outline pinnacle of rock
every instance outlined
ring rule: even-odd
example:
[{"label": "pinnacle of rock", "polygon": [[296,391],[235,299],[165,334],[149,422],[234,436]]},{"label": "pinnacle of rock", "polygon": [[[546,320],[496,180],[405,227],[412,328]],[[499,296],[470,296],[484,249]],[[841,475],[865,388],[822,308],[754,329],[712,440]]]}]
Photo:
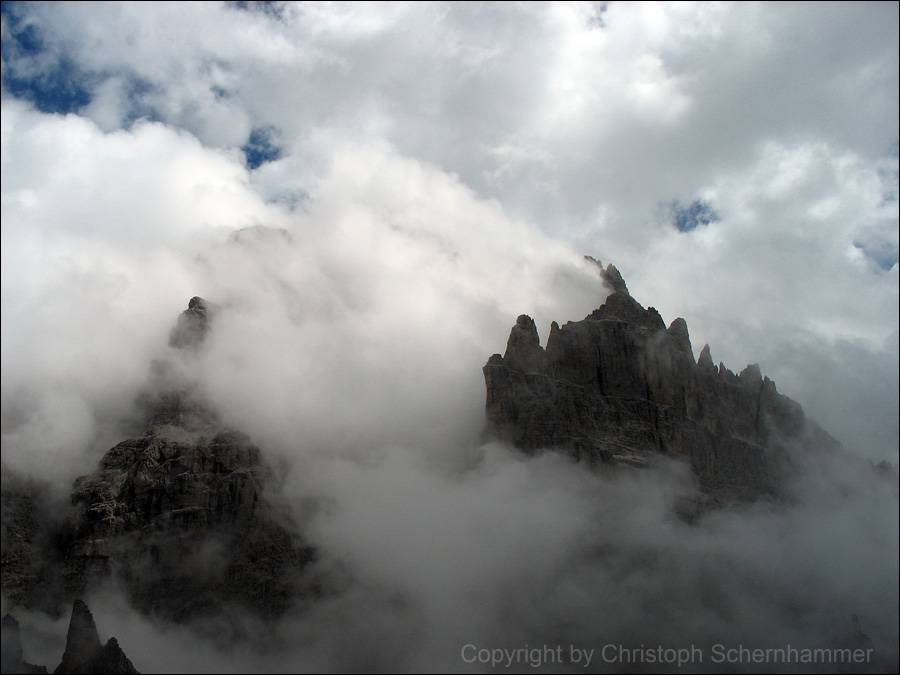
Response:
[{"label": "pinnacle of rock", "polygon": [[208,332],[211,316],[213,312],[210,303],[198,296],[193,296],[188,303],[188,307],[178,318],[176,325],[171,332],[169,342],[172,347],[183,349],[188,348],[197,348],[204,340]]},{"label": "pinnacle of rock", "polygon": [[698,360],[698,366],[701,371],[715,371],[716,368],[712,359],[709,345],[705,344],[700,353]]},{"label": "pinnacle of rock", "polygon": [[74,601],[66,642],[66,648],[61,662],[54,672],[59,673],[100,674],[116,675],[137,673],[138,672],[119,646],[116,638],[111,638],[105,645],[101,644],[93,616],[86,604],[80,598]]}]

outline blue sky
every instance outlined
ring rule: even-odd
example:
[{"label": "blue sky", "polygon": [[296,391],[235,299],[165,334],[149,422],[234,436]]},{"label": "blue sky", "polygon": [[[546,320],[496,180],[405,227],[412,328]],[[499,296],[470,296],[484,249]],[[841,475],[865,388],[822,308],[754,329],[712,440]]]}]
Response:
[{"label": "blue sky", "polygon": [[[2,52],[4,66],[3,81],[4,91],[11,95],[32,102],[41,112],[62,113],[76,112],[88,104],[91,98],[90,77],[87,73],[81,72],[73,61],[64,55],[50,54],[45,44],[39,28],[27,20],[28,6],[24,3],[2,2],[4,29]],[[38,62],[43,61],[48,56],[48,62],[30,67]]]},{"label": "blue sky", "polygon": [[685,205],[676,200],[672,206],[674,224],[677,229],[683,232],[688,232],[700,226],[707,226],[717,222],[721,219],[711,205],[702,200],[695,200],[689,204]]}]

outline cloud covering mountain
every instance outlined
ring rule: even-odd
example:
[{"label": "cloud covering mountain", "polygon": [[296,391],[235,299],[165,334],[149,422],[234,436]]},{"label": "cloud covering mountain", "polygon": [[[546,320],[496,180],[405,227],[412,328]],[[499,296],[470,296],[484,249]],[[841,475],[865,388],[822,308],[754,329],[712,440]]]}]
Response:
[{"label": "cloud covering mountain", "polygon": [[[292,616],[274,631],[282,656],[224,655],[212,644],[189,650],[190,634],[132,614],[115,594],[91,608],[119,628],[115,634],[138,669],[460,668],[458,645],[681,638],[771,640],[822,638],[859,615],[863,631],[897,662],[897,475],[873,479],[866,461],[898,461],[898,15],[895,3],[750,4],[560,3],[549,4],[4,3],[3,16],[2,177],[2,431],[4,468],[50,479],[60,495],[122,437],[137,414],[135,401],[152,383],[151,362],[173,357],[167,341],[174,315],[197,294],[223,307],[205,347],[186,368],[219,413],[284,467],[284,480],[332,578],[343,578],[342,592],[305,615]],[[675,498],[695,489],[678,465],[626,479],[598,479],[552,455],[526,460],[502,444],[483,444],[485,358],[503,345],[516,315],[528,312],[545,341],[551,320],[581,319],[602,303],[606,294],[583,253],[616,262],[635,297],[689,323],[693,344],[711,343],[715,357],[737,370],[753,360],[862,461],[813,462],[794,490],[797,508],[748,507],[738,516],[722,512],[693,527],[669,519]]]}]

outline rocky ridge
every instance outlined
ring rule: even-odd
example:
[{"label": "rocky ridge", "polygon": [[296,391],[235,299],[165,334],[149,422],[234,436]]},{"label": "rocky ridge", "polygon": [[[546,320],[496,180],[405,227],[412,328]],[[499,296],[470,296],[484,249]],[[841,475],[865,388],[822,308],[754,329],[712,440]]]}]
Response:
[{"label": "rocky ridge", "polygon": [[808,419],[799,404],[778,392],[774,382],[761,374],[759,366],[753,363],[737,374],[713,361],[707,344],[695,362],[686,321],[678,317],[667,326],[654,307],[645,308],[632,298],[618,269],[591,258],[610,293],[604,304],[580,321],[551,325],[546,347],[541,346],[535,322],[528,315],[520,315],[510,333],[505,353],[492,355],[483,369],[486,387],[486,415],[489,431],[530,453],[555,447],[591,464],[612,463],[642,466],[663,454],[688,461],[706,495],[716,500],[750,499],[778,493],[779,474],[790,444],[834,449],[838,443]]}]

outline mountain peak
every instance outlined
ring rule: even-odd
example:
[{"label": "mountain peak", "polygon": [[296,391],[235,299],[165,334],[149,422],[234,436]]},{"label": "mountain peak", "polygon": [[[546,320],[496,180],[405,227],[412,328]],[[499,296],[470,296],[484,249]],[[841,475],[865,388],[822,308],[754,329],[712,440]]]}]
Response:
[{"label": "mountain peak", "polygon": [[514,368],[525,371],[540,370],[543,366],[545,358],[544,350],[540,346],[539,335],[534,321],[530,316],[523,314],[517,318],[515,326],[511,329],[507,344],[504,361]]},{"label": "mountain peak", "polygon": [[81,672],[82,666],[89,663],[102,648],[97,629],[92,614],[86,604],[81,599],[76,599],[73,604],[72,612],[66,640],[66,647],[62,662],[56,672]]},{"label": "mountain peak", "polygon": [[[278,483],[260,448],[245,434],[233,428],[203,396],[196,382],[161,362],[153,393],[143,400],[147,425],[141,435],[123,440],[104,454],[97,469],[76,479],[71,496],[76,533],[67,550],[68,583],[75,592],[83,592],[98,578],[116,575],[131,602],[141,610],[178,621],[237,604],[262,616],[276,616],[287,610],[301,570],[311,561],[312,551],[303,542],[296,524],[287,515]],[[217,307],[196,295],[179,317],[172,339],[176,346],[198,347]],[[93,626],[84,603],[75,603],[72,626]],[[209,572],[213,555],[217,564],[215,572]]]},{"label": "mountain peak", "polygon": [[[545,349],[540,348],[536,326],[529,316],[521,314],[511,332],[504,358],[491,357],[483,369],[486,385],[486,414],[489,430],[529,453],[553,447],[590,462],[644,465],[659,453],[682,458],[693,468],[706,495],[726,501],[777,493],[779,462],[784,443],[803,443],[808,423],[799,404],[778,393],[772,381],[762,377],[759,365],[752,364],[736,375],[722,365],[716,371],[707,344],[694,362],[687,323],[683,318],[675,318],[668,327],[654,307],[645,308],[624,290],[615,290],[598,309],[580,321],[552,325]],[[823,432],[818,438],[837,444]]]},{"label": "mountain peak", "polygon": [[208,305],[206,300],[199,296],[193,296],[189,301],[188,306],[188,310],[203,314],[205,315],[208,309]]},{"label": "mountain peak", "polygon": [[76,598],[74,602],[66,642],[66,648],[61,662],[54,672],[58,673],[99,674],[130,674],[138,672],[119,646],[116,638],[111,638],[105,645],[101,644],[96,625],[92,613],[82,600]]},{"label": "mountain peak", "polygon": [[199,296],[192,296],[189,301],[187,309],[179,315],[175,326],[171,332],[169,342],[170,346],[177,348],[196,348],[202,343],[208,333],[210,320],[213,310],[211,303]]},{"label": "mountain peak", "polygon": [[709,344],[704,344],[698,359],[698,367],[704,371],[715,371],[716,368],[712,359]]},{"label": "mountain peak", "polygon": [[597,267],[602,280],[607,287],[614,293],[621,293],[625,295],[630,295],[627,286],[621,274],[615,265],[610,264],[604,267],[600,260],[589,255],[585,255],[584,259]]},{"label": "mountain peak", "polygon": [[693,355],[687,324],[684,318],[679,317],[674,319],[668,328],[667,332],[673,339],[677,347],[682,351],[689,354]]}]

